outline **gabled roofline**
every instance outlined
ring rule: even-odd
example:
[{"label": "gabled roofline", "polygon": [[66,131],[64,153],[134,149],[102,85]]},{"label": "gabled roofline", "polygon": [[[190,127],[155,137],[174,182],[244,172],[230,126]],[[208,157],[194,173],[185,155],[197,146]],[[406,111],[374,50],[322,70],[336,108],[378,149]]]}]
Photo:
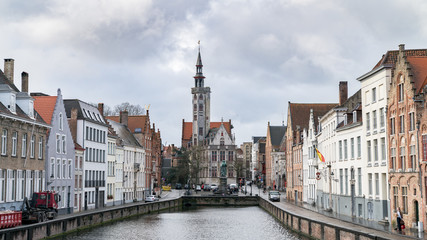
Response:
[{"label": "gabled roofline", "polygon": [[393,68],[393,64],[383,64],[378,67],[368,72],[357,78],[356,79],[356,80],[361,81],[362,81],[371,76],[375,74],[384,69]]}]

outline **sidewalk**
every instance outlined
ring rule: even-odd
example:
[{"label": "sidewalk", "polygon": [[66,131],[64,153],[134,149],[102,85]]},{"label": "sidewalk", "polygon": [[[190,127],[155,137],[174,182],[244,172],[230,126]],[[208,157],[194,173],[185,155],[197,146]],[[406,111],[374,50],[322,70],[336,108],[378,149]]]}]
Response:
[{"label": "sidewalk", "polygon": [[[301,203],[296,205],[293,201],[291,202],[282,197],[281,202],[277,203],[279,206],[283,206],[289,212],[310,218],[353,229],[364,232],[371,233],[383,237],[387,239],[427,239],[426,234],[422,233],[414,232],[408,229],[406,229],[400,233],[396,231],[391,226],[386,226],[382,225],[375,221],[369,221],[364,219],[354,218],[347,216],[343,215],[339,215],[334,212],[328,212],[316,207],[306,203]],[[267,193],[264,194],[262,190],[260,190],[255,186],[253,186],[253,195],[260,193],[260,197],[267,198]]]}]

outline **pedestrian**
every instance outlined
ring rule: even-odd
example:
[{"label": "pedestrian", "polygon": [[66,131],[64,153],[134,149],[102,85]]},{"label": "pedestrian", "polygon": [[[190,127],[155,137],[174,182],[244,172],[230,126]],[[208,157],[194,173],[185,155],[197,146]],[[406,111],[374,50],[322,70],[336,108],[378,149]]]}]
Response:
[{"label": "pedestrian", "polygon": [[396,212],[397,224],[397,229],[394,229],[400,231],[398,232],[402,231],[401,225],[402,219],[401,213],[400,211],[400,207],[398,207]]}]

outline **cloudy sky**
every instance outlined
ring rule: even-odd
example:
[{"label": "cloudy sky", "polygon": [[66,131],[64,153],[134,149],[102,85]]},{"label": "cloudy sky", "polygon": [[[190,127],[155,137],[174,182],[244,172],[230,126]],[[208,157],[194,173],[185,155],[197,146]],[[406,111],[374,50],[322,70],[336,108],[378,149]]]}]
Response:
[{"label": "cloudy sky", "polygon": [[164,143],[180,145],[182,119],[191,120],[191,88],[194,84],[195,65],[199,39],[204,67],[205,85],[211,87],[211,122],[232,119],[237,144],[251,140],[251,136],[266,135],[268,121],[273,125],[280,125],[285,118],[288,102],[338,102],[338,81],[349,81],[349,96],[361,87],[356,78],[369,71],[386,51],[397,49],[399,44],[404,43],[407,49],[427,48],[427,2],[421,0],[407,1],[385,0],[381,1],[303,0],[229,0],[223,1],[187,0],[89,0],[36,0],[28,1],[0,0],[0,58],[15,58],[15,83],[20,88],[20,72],[27,71],[30,75],[30,91],[54,95],[60,87],[65,98],[76,98],[93,103],[102,102],[112,107],[123,102],[142,105],[151,104],[150,113],[152,120],[161,131]]}]

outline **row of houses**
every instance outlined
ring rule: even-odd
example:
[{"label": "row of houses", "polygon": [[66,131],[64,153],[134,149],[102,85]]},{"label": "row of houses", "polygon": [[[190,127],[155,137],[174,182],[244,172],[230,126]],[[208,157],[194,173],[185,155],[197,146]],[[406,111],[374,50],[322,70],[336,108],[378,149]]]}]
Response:
[{"label": "row of houses", "polygon": [[372,70],[357,78],[360,89],[348,98],[348,82],[340,82],[338,103],[298,103],[288,102],[287,126],[268,126],[266,137],[253,137],[252,148],[251,175],[253,179],[260,181],[268,187],[285,190],[287,199],[299,203],[304,202],[335,213],[387,224],[394,224],[396,220],[395,210],[399,207],[406,225],[413,228],[427,229],[423,224],[427,219],[427,93],[427,49],[415,49],[407,50],[404,45],[399,45],[399,50],[388,50],[374,66]]},{"label": "row of houses", "polygon": [[31,198],[33,192],[52,191],[60,193],[59,214],[69,213],[111,205],[143,200],[145,195],[159,190],[158,183],[161,176],[161,142],[160,131],[155,129],[155,125],[150,123],[149,111],[144,115],[130,117],[125,109],[118,116],[104,116],[104,105],[101,103],[95,106],[78,99],[64,99],[59,88],[56,96],[50,96],[43,93],[29,93],[28,73],[22,71],[21,92],[16,86],[14,80],[14,59],[5,59],[4,72],[0,70],[0,125],[2,150],[0,157],[0,210],[20,210],[25,197]]}]

